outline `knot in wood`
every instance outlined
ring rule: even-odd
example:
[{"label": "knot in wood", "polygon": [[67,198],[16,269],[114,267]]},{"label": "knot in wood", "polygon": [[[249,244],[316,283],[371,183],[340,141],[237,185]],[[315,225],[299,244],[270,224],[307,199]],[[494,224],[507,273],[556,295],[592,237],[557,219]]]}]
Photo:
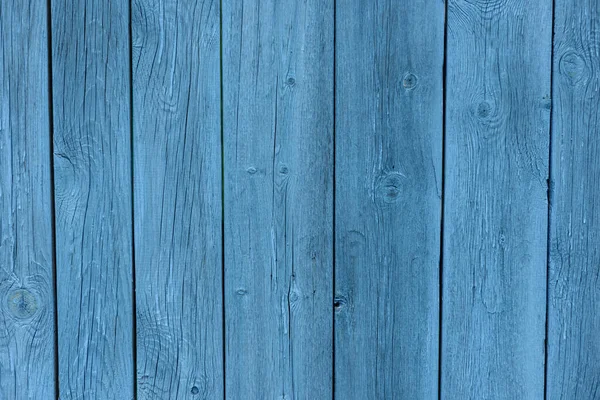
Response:
[{"label": "knot in wood", "polygon": [[544,96],[542,100],[542,108],[546,110],[551,110],[552,106],[552,100],[550,96]]},{"label": "knot in wood", "polygon": [[400,196],[400,189],[402,184],[402,180],[406,178],[401,174],[397,172],[389,172],[380,177],[376,185],[376,198],[381,200],[385,203],[390,204],[397,202]]},{"label": "knot in wood", "polygon": [[343,296],[336,296],[334,299],[334,309],[337,313],[337,311],[341,311],[346,305],[347,303],[347,299]]},{"label": "knot in wood", "polygon": [[300,300],[300,296],[298,292],[297,291],[292,289],[289,294],[289,302],[292,304],[297,302]]},{"label": "knot in wood", "polygon": [[573,51],[568,51],[560,58],[559,67],[560,73],[569,80],[572,85],[574,85],[583,80],[587,75],[587,68],[585,60],[582,56],[577,53]]},{"label": "knot in wood", "polygon": [[200,397],[205,399],[208,391],[208,379],[205,375],[201,375],[194,380],[193,385],[190,390],[190,393],[195,396],[197,395],[201,395]]},{"label": "knot in wood", "polygon": [[404,77],[402,81],[402,85],[404,89],[408,90],[412,90],[413,89],[417,86],[418,80],[417,76],[412,73],[407,73]]},{"label": "knot in wood", "polygon": [[504,246],[506,242],[506,238],[505,234],[502,234],[502,232],[499,236],[498,242],[500,246],[504,247]]},{"label": "knot in wood", "polygon": [[24,288],[20,288],[9,293],[7,300],[7,306],[11,314],[17,318],[22,319],[28,319],[34,316],[38,308],[38,303],[35,295],[30,291]]},{"label": "knot in wood", "polygon": [[284,164],[282,164],[279,168],[279,173],[282,175],[287,175],[289,172],[289,168]]},{"label": "knot in wood", "polygon": [[490,116],[492,108],[491,104],[487,101],[483,101],[478,105],[477,110],[477,116],[481,119],[486,119]]}]

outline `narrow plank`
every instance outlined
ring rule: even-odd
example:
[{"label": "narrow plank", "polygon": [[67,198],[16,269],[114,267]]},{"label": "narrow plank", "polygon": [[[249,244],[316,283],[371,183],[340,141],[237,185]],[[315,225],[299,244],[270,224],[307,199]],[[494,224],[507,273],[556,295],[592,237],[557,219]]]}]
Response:
[{"label": "narrow plank", "polygon": [[58,319],[59,387],[61,399],[105,399],[114,398],[131,399],[133,395],[132,241],[131,188],[129,45],[129,7],[127,2],[114,2],[107,0],[52,0],[52,60],[54,128],[54,151]]},{"label": "narrow plank", "polygon": [[439,272],[441,208],[444,24],[444,5],[442,1],[423,1],[409,2],[348,0],[337,2],[336,18],[336,234],[335,397],[339,399],[405,398],[437,399],[439,324]]},{"label": "narrow plank", "polygon": [[227,399],[325,399],[332,397],[333,245],[333,0],[296,0],[228,0],[223,2],[223,45],[225,262],[226,374]]},{"label": "narrow plank", "polygon": [[551,166],[551,182],[552,186],[550,224],[551,229],[549,282],[547,394],[549,399],[600,399],[600,246],[600,200],[598,196],[600,185],[600,3],[591,1],[572,1],[556,0],[555,5],[555,33],[553,69],[554,73],[552,95],[553,100]]},{"label": "narrow plank", "polygon": [[0,399],[49,399],[55,397],[55,347],[52,226],[50,164],[50,144],[47,9],[46,2],[30,1],[3,1],[0,5],[0,300]]},{"label": "narrow plank", "polygon": [[546,276],[548,145],[549,137],[552,4],[544,1],[524,3],[516,0],[486,1],[450,0],[448,4],[446,134],[444,212],[442,358],[442,398],[542,399],[544,389],[544,361]]},{"label": "narrow plank", "polygon": [[138,399],[223,399],[222,244],[222,219],[219,29],[219,1],[165,0],[136,0],[132,10],[134,115],[134,210],[135,232],[137,339],[137,377]]}]

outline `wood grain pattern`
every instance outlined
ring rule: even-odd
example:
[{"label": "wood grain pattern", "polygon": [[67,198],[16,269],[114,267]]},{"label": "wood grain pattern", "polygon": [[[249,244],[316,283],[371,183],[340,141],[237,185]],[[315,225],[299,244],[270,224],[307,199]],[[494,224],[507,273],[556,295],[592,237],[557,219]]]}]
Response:
[{"label": "wood grain pattern", "polygon": [[58,319],[59,382],[61,399],[133,399],[132,237],[131,188],[129,45],[129,8],[127,3],[104,0],[52,0],[52,34],[55,188]]},{"label": "wood grain pattern", "polygon": [[225,0],[223,4],[223,94],[224,98],[225,238],[226,387],[227,399],[326,399],[332,396],[332,294],[333,140],[333,0],[284,1],[268,0]]},{"label": "wood grain pattern", "polygon": [[439,278],[442,152],[442,93],[444,34],[444,3],[436,1],[397,2],[348,0],[336,3],[336,240],[335,395],[340,399],[437,398],[439,315]]},{"label": "wood grain pattern", "polygon": [[221,197],[221,152],[219,38],[219,2],[212,0],[200,1],[138,0],[133,2],[132,19],[133,45],[134,190],[137,321],[137,365],[138,399],[217,399],[223,397],[223,364]]},{"label": "wood grain pattern", "polygon": [[50,166],[50,144],[47,9],[45,2],[31,1],[3,1],[0,5],[0,393],[0,399],[49,399],[55,397],[55,345],[51,193]]},{"label": "wood grain pattern", "polygon": [[592,1],[444,0],[132,0],[30,1],[0,0],[0,399],[136,399],[555,399],[600,399],[600,219],[600,5]]},{"label": "wood grain pattern", "polygon": [[552,191],[550,220],[551,234],[550,247],[547,391],[548,399],[600,399],[600,260],[600,248],[598,244],[600,237],[600,201],[598,196],[600,185],[600,8],[599,2],[557,0],[555,12],[555,35],[553,69],[553,97],[551,176]]},{"label": "wood grain pattern", "polygon": [[551,2],[522,2],[514,0],[486,1],[451,0],[448,4],[447,70],[444,237],[443,260],[442,383],[441,398],[542,399],[544,390],[544,362],[546,275],[548,146],[549,139],[551,34],[552,20]]}]

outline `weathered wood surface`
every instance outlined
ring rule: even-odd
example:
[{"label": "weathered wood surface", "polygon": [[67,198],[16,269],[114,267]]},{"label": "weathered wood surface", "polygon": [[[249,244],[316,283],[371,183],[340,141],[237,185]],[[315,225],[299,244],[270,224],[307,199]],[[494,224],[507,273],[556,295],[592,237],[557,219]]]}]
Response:
[{"label": "weathered wood surface", "polygon": [[555,5],[555,41],[553,67],[553,99],[551,164],[550,263],[549,277],[547,399],[600,399],[600,259],[600,179],[600,2],[556,0]]},{"label": "weathered wood surface", "polygon": [[3,1],[0,7],[0,309],[0,399],[49,399],[55,397],[55,349],[52,218],[49,104],[47,8],[45,2],[31,1]]},{"label": "weathered wood surface", "polygon": [[132,242],[130,122],[129,13],[128,2],[114,2],[107,0],[91,1],[52,0],[52,83],[54,122],[54,149],[58,322],[59,382],[61,399],[129,399],[133,397],[133,375]]},{"label": "weathered wood surface", "polygon": [[552,22],[552,2],[484,1],[450,0],[448,4],[447,27],[447,53],[445,161],[442,340],[441,368],[442,372],[441,397],[451,399],[487,398],[502,399],[542,399],[544,390],[544,361],[546,277],[548,145],[549,139],[551,34]]},{"label": "weathered wood surface", "polygon": [[366,399],[379,398],[446,399],[600,399],[600,246],[598,187],[600,183],[600,4],[582,1],[550,1],[468,0],[397,2],[389,0],[134,0],[123,2],[100,0],[34,2],[0,1],[0,399],[134,399]]},{"label": "weathered wood surface", "polygon": [[413,398],[437,399],[439,315],[439,271],[441,208],[444,6],[442,1],[397,2],[348,0],[337,2],[336,19],[336,234],[335,392],[337,399]]},{"label": "weathered wood surface", "polygon": [[324,399],[332,397],[333,251],[333,0],[293,1],[224,0],[223,5],[223,68],[225,253],[226,385],[227,399]]},{"label": "weathered wood surface", "polygon": [[215,399],[223,397],[223,361],[221,195],[221,143],[219,3],[214,1],[135,0],[132,11],[133,58],[134,172],[134,198],[137,335],[137,391],[139,399]]}]

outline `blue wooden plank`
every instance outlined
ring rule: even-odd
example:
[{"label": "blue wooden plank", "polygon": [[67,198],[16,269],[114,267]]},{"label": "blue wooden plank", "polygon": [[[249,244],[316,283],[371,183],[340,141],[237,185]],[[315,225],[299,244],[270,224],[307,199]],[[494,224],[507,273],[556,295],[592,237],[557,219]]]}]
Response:
[{"label": "blue wooden plank", "polygon": [[52,74],[53,80],[54,146],[58,320],[59,382],[61,399],[131,399],[133,395],[132,241],[131,188],[129,45],[129,5],[125,2],[114,2],[107,0],[52,0]]},{"label": "blue wooden plank", "polygon": [[225,252],[226,392],[229,399],[326,399],[332,397],[333,245],[333,0],[225,0],[223,4],[223,69]]},{"label": "blue wooden plank", "polygon": [[553,79],[552,143],[551,162],[550,268],[549,273],[547,399],[600,399],[600,246],[600,199],[598,195],[600,186],[600,43],[598,35],[600,31],[600,3],[592,1],[572,1],[556,0],[555,5]]},{"label": "blue wooden plank", "polygon": [[449,0],[447,26],[447,54],[443,271],[442,372],[441,397],[451,399],[542,399],[544,394],[544,363],[546,275],[548,149],[552,3],[545,1],[534,2]]},{"label": "blue wooden plank", "polygon": [[55,395],[55,337],[54,314],[52,215],[51,209],[50,144],[47,9],[46,2],[32,1],[2,1],[0,5],[0,307],[0,399],[52,399]]},{"label": "blue wooden plank", "polygon": [[336,3],[336,236],[335,397],[339,399],[438,399],[439,276],[441,205],[444,25],[444,2],[423,0],[411,2],[344,0]]},{"label": "blue wooden plank", "polygon": [[222,245],[221,226],[221,155],[219,29],[219,1],[169,0],[135,0],[132,11],[133,59],[134,192],[137,336],[137,386],[139,399],[223,399]]}]

